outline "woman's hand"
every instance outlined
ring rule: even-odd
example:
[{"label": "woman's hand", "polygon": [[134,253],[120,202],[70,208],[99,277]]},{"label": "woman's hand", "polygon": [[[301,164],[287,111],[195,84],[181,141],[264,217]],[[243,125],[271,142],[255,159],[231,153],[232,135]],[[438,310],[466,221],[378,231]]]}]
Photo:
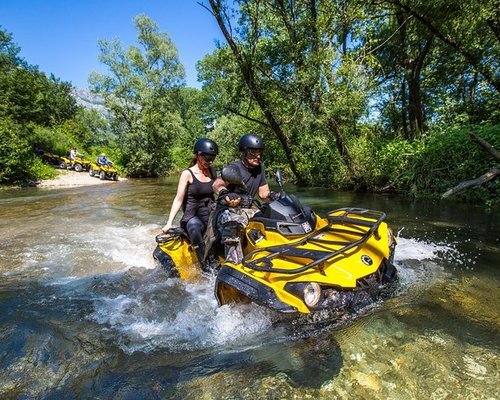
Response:
[{"label": "woman's hand", "polygon": [[172,228],[172,224],[167,222],[167,224],[161,229],[163,233],[167,233],[169,229],[170,230]]}]

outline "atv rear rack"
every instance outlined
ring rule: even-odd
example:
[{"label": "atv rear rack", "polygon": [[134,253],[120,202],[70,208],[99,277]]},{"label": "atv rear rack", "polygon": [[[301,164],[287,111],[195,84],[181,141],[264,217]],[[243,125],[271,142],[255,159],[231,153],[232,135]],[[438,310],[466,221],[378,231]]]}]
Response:
[{"label": "atv rear rack", "polygon": [[[328,224],[321,228],[308,234],[299,240],[290,244],[284,245],[279,245],[256,249],[247,254],[242,261],[243,266],[258,271],[291,274],[300,273],[323,263],[334,257],[347,251],[365,242],[374,234],[377,239],[379,238],[378,228],[387,215],[384,212],[359,208],[342,208],[328,212],[327,216]],[[291,258],[304,258],[312,260],[311,262],[298,268],[291,269],[273,268],[273,264],[272,260],[282,258]],[[351,235],[359,235],[360,239],[352,241],[338,241],[324,240],[316,236],[322,233],[347,233]],[[332,245],[341,245],[342,247],[335,251],[310,250],[298,248],[308,242],[317,244]],[[263,252],[270,253],[252,261],[247,261]],[[357,229],[359,232],[338,228],[339,225]],[[367,219],[358,219],[350,215],[357,215]],[[332,215],[340,211],[344,212],[340,215]]]}]

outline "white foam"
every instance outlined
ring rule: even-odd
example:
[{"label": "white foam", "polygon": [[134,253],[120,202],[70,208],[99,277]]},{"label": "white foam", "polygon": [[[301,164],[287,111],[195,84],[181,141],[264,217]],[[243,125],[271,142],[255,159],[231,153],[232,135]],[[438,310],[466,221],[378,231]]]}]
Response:
[{"label": "white foam", "polygon": [[455,249],[446,244],[439,244],[418,240],[419,239],[398,237],[395,255],[395,261],[398,262],[404,260],[430,260],[438,258],[444,253],[454,253]]},{"label": "white foam", "polygon": [[[95,312],[89,317],[102,325],[108,325],[119,332],[120,344],[123,350],[129,353],[136,351],[148,351],[153,348],[163,347],[173,352],[210,348],[225,344],[240,342],[246,338],[251,338],[269,328],[271,324],[270,312],[256,305],[238,305],[218,307],[217,303],[213,295],[213,283],[206,282],[198,285],[193,284],[185,286],[186,291],[181,292],[187,296],[181,299],[172,297],[172,302],[167,301],[163,304],[144,303],[141,296],[146,292],[151,293],[151,287],[139,289],[136,293],[128,295],[120,295],[114,298],[102,297],[95,300]],[[158,286],[157,290],[164,290],[163,286]],[[177,285],[184,285],[179,280]]]},{"label": "white foam", "polygon": [[[122,349],[129,353],[160,348],[165,348],[172,352],[189,351],[249,342],[272,326],[272,312],[254,304],[243,304],[218,306],[213,293],[214,279],[210,278],[196,283],[188,283],[175,279],[168,280],[169,285],[165,286],[165,281],[140,286],[132,293],[123,294],[113,298],[102,297],[95,300],[95,311],[91,318],[103,325],[108,325],[117,332],[117,338]],[[458,256],[452,245],[399,237],[395,262],[399,271],[403,289],[417,286],[426,287],[443,269],[439,262],[444,254]],[[141,231],[145,236],[150,227],[146,226],[137,226],[130,232],[120,232],[122,228],[113,230],[114,234],[121,234],[127,237],[113,250],[124,257],[130,247],[132,242],[141,243],[137,238]],[[141,246],[149,258],[151,253],[147,240],[143,240]],[[128,259],[126,255],[123,264],[137,266],[137,261]],[[158,301],[149,300],[159,293],[163,295]]]},{"label": "white foam", "polygon": [[137,225],[132,227],[118,226],[107,226],[87,237],[84,241],[94,252],[98,254],[106,260],[109,259],[115,262],[123,264],[125,270],[134,267],[139,267],[151,269],[156,267],[152,254],[156,244],[152,233],[156,225]]}]

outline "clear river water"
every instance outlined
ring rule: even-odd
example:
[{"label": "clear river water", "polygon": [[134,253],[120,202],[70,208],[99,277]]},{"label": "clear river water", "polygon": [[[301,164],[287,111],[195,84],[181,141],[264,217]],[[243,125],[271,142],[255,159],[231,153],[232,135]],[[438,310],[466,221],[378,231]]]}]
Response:
[{"label": "clear river water", "polygon": [[445,202],[412,201],[393,196],[342,193],[316,188],[286,187],[319,213],[351,205],[384,211],[398,238],[395,261],[401,278],[396,296],[336,322],[296,318],[291,321],[257,305],[234,305],[219,307],[213,294],[213,279],[206,278],[190,283],[168,278],[152,259],[156,235],[163,225],[177,186],[174,179],[129,181],[77,188],[0,190],[0,399],[384,399],[500,399],[500,213],[473,206]]}]

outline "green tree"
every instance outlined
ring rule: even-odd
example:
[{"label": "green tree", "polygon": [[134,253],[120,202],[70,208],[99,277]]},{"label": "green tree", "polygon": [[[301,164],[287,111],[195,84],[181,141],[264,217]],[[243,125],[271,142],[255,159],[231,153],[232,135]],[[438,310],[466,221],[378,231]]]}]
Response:
[{"label": "green tree", "polygon": [[19,57],[19,47],[13,42],[12,35],[0,29],[0,133],[1,137],[0,156],[0,182],[5,183],[19,183],[36,180],[47,175],[47,170],[31,151],[38,138],[37,132],[45,128],[51,136],[51,130],[71,119],[75,115],[77,108],[75,101],[71,94],[71,85],[56,78],[52,75],[48,77]]},{"label": "green tree", "polygon": [[430,127],[430,121],[444,120],[448,122],[464,113],[472,123],[491,119],[493,109],[498,108],[498,97],[497,85],[500,49],[492,15],[498,12],[492,1],[452,3],[439,0],[423,3],[393,0],[368,4],[371,28],[366,32],[372,32],[367,41],[367,47],[372,47],[381,67],[376,71],[380,84],[379,95],[383,119],[395,131],[402,131],[404,137],[412,139]]},{"label": "green tree", "polygon": [[[291,2],[247,0],[238,2],[240,8],[234,9],[226,2],[219,0],[210,0],[210,11],[215,18],[228,44],[228,49],[220,48],[200,65],[206,85],[216,100],[221,103],[219,110],[226,109],[235,114],[252,121],[263,130],[271,132],[282,148],[292,172],[299,182],[312,182],[311,160],[316,152],[311,145],[311,140],[323,148],[325,157],[332,159],[340,157],[351,178],[355,181],[361,176],[356,169],[348,148],[348,137],[355,132],[357,122],[364,112],[371,80],[367,70],[357,59],[358,51],[354,45],[362,17],[361,8],[347,7],[347,4],[304,0]],[[231,28],[235,20],[239,23],[236,29]]]},{"label": "green tree", "polygon": [[25,61],[19,55],[21,49],[18,45],[13,42],[12,34],[1,28],[0,24],[0,70],[6,70],[10,68],[15,68],[19,66],[26,67],[27,65]]},{"label": "green tree", "polygon": [[131,45],[126,52],[118,40],[111,41],[99,40],[100,52],[99,60],[109,68],[109,75],[92,73],[89,80],[93,90],[104,97],[105,105],[112,115],[111,125],[119,140],[122,153],[122,163],[130,176],[156,176],[166,173],[171,166],[171,146],[175,137],[185,131],[176,101],[179,89],[184,83],[184,69],[178,58],[177,50],[167,34],[159,31],[157,24],[145,15],[139,15],[135,19],[139,47]]},{"label": "green tree", "polygon": [[481,1],[467,0],[459,2],[452,2],[445,0],[434,0],[430,2],[418,2],[406,0],[387,0],[387,1],[414,18],[431,34],[437,38],[443,44],[462,56],[465,63],[473,67],[482,77],[491,86],[498,92],[500,91],[500,76],[499,72],[500,61],[500,8],[497,0],[485,0]]}]

